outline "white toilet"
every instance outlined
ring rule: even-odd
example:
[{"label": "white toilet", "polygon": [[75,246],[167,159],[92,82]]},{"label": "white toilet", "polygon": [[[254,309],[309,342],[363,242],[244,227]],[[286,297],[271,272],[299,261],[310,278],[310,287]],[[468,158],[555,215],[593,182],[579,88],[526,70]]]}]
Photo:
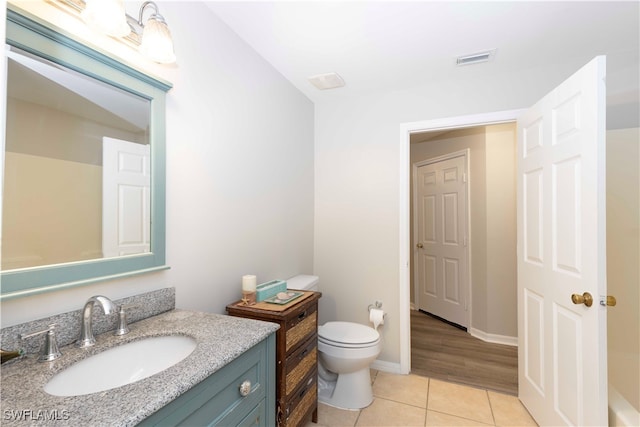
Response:
[{"label": "white toilet", "polygon": [[[373,396],[370,377],[370,365],[377,357],[381,350],[381,341],[379,333],[372,327],[350,322],[335,321],[326,323],[318,328],[318,348],[319,356],[318,401],[342,409],[359,409],[369,406],[373,400]],[[317,290],[318,277],[309,275],[298,275],[287,280],[287,287],[291,289],[312,290]]]}]

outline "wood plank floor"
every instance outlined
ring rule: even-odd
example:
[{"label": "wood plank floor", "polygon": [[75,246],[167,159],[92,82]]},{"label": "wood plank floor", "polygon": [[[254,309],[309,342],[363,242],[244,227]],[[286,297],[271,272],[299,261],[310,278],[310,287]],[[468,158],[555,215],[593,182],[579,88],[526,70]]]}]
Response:
[{"label": "wood plank floor", "polygon": [[518,366],[517,347],[490,343],[485,342],[472,336],[464,331],[419,311],[411,310],[411,373],[418,375],[492,390],[517,396],[518,384]]}]

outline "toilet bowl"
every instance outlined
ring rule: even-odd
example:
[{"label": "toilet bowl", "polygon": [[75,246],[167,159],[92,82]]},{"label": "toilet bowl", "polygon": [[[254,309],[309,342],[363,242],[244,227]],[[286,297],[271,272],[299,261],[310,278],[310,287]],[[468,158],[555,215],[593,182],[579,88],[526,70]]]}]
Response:
[{"label": "toilet bowl", "polygon": [[373,396],[370,377],[370,366],[380,353],[381,347],[379,333],[374,329],[364,325],[348,322],[335,321],[326,323],[318,328],[319,376],[319,383],[318,398],[320,402],[342,409],[359,409],[369,406],[373,400]]},{"label": "toilet bowl", "polygon": [[[379,334],[374,328],[356,323],[339,321],[332,321],[318,327],[318,401],[337,408],[354,410],[369,406],[373,400],[373,395],[370,377],[370,365],[379,356],[381,349],[381,339]],[[318,276],[299,275],[286,280],[288,289],[312,290],[317,291]]]}]

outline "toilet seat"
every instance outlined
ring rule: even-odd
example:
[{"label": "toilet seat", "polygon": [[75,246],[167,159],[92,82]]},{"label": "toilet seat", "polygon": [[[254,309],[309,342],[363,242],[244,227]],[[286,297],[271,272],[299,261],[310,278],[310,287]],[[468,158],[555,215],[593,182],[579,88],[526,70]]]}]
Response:
[{"label": "toilet seat", "polygon": [[376,330],[370,327],[356,323],[339,321],[328,322],[318,328],[318,341],[329,345],[344,348],[358,348],[371,347],[377,345],[380,340],[380,335]]}]

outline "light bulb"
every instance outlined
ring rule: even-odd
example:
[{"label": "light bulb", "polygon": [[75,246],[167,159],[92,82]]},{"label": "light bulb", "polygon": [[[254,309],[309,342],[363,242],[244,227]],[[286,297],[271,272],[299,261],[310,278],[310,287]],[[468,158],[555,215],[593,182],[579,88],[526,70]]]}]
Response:
[{"label": "light bulb", "polygon": [[176,57],[174,53],[172,38],[168,27],[162,18],[158,19],[153,14],[144,26],[141,44],[139,49],[142,54],[148,58],[156,62],[166,64],[176,62]]},{"label": "light bulb", "polygon": [[123,37],[129,34],[131,30],[127,22],[125,8],[122,0],[86,0],[86,4],[85,8],[81,13],[82,18],[90,28],[101,33],[117,37]]}]

